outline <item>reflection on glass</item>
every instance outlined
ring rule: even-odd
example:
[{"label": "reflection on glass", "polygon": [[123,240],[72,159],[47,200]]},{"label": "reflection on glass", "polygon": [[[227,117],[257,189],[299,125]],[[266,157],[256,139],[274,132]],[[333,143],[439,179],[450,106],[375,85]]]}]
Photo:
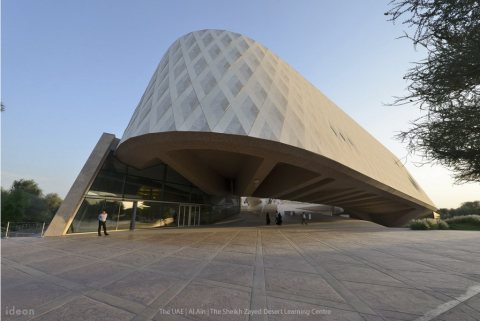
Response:
[{"label": "reflection on glass", "polygon": [[108,212],[107,225],[108,230],[120,230],[129,228],[133,212],[133,203],[137,201],[136,228],[143,228],[179,226],[179,209],[181,205],[192,206],[190,205],[200,206],[199,211],[201,215],[195,213],[195,226],[200,219],[200,225],[212,223],[238,213],[240,209],[240,198],[235,196],[225,197],[219,197],[206,194],[168,166],[163,164],[140,170],[129,167],[117,160],[112,152],[107,158],[103,166],[86,195],[67,233],[90,232],[97,231],[98,225],[97,217],[104,208]]}]

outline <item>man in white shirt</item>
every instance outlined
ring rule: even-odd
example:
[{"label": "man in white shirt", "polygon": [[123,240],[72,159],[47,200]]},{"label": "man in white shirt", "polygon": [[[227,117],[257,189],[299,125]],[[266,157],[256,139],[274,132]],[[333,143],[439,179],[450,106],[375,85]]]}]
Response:
[{"label": "man in white shirt", "polygon": [[106,220],[108,215],[104,209],[100,215],[99,213],[98,219],[99,223],[98,228],[98,236],[101,236],[101,229],[103,225],[104,236],[110,235],[107,233],[106,224]]},{"label": "man in white shirt", "polygon": [[302,225],[304,225],[302,224],[308,225],[306,218],[307,218],[305,212],[303,212],[302,215],[302,223],[301,221]]}]

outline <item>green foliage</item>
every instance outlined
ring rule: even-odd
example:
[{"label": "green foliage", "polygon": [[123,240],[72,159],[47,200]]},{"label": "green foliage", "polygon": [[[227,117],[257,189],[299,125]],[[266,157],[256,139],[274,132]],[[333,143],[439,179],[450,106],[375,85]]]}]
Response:
[{"label": "green foliage", "polygon": [[441,214],[442,219],[459,216],[478,214],[480,215],[480,201],[475,201],[471,202],[467,202],[463,203],[462,204],[459,208],[453,209],[449,209],[443,208],[439,210],[440,216]]},{"label": "green foliage", "polygon": [[449,225],[451,229],[460,230],[480,230],[480,215],[466,215],[464,216],[459,216],[451,218],[445,220]]},{"label": "green foliage", "polygon": [[42,191],[34,180],[27,180],[21,179],[19,180],[15,180],[12,184],[11,190],[20,190],[32,195],[40,197],[42,196]]},{"label": "green foliage", "polygon": [[430,228],[426,221],[422,219],[415,219],[411,221],[410,221],[409,225],[410,229],[415,230],[427,230]]},{"label": "green foliage", "polygon": [[44,197],[41,189],[36,182],[32,180],[25,180],[21,179],[13,182],[11,188],[8,190],[1,189],[1,198],[2,196],[1,209],[2,213],[1,220],[3,226],[7,221],[14,222],[49,222],[57,211],[62,201],[60,197],[54,193],[48,194]]},{"label": "green foliage", "polygon": [[438,219],[428,218],[424,218],[426,219],[416,219],[412,220],[409,224],[410,229],[415,230],[436,230],[434,229],[444,230],[449,229],[449,224],[442,220]]},{"label": "green foliage", "polygon": [[446,230],[450,229],[450,227],[448,223],[442,220],[437,220],[437,229],[442,230]]},{"label": "green foliage", "polygon": [[402,141],[407,142],[409,151],[423,156],[426,161],[439,163],[452,169],[456,182],[480,181],[480,107],[480,2],[476,0],[391,0],[391,8],[386,14],[392,22],[400,21],[410,27],[413,33],[406,33],[404,37],[410,39],[415,46],[419,45],[427,50],[427,58],[413,65],[404,77],[409,83],[407,88],[408,94],[395,100],[394,105],[400,105],[412,103],[418,104],[421,109],[425,111],[424,115],[411,123],[412,127],[398,136]]}]

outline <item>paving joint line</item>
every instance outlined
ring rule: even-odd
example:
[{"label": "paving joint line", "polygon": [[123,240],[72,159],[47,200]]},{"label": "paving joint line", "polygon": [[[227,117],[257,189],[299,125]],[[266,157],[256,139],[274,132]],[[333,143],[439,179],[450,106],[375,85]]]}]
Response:
[{"label": "paving joint line", "polygon": [[307,254],[304,253],[304,250],[294,243],[290,238],[286,236],[284,232],[278,231],[282,236],[290,242],[290,243],[300,254],[319,274],[340,296],[344,299],[346,303],[352,307],[356,312],[368,314],[380,317],[369,305],[364,302],[349,290],[338,280],[326,270],[319,266],[315,264],[311,257]]}]

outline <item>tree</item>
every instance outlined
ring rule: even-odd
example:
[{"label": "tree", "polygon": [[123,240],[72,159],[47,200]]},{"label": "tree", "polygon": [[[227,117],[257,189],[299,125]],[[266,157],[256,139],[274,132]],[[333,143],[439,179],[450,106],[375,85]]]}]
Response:
[{"label": "tree", "polygon": [[47,221],[51,220],[57,211],[60,206],[62,202],[62,200],[57,193],[48,193],[44,198],[44,200],[46,204],[47,210],[45,214],[46,218],[46,222]]},{"label": "tree", "polygon": [[50,221],[58,209],[62,201],[58,194],[53,193],[47,194],[44,198],[42,191],[34,180],[27,180],[22,179],[13,181],[11,188],[8,190],[1,189],[2,204],[1,208],[2,212],[1,220],[3,225],[6,221],[14,222],[46,222]]},{"label": "tree", "polygon": [[11,190],[21,190],[27,193],[37,196],[41,197],[42,195],[42,191],[34,180],[29,179],[31,180],[19,179],[21,180],[15,180],[12,184]]},{"label": "tree", "polygon": [[426,162],[432,162],[441,164],[452,169],[456,182],[480,181],[480,0],[394,0],[390,2],[391,8],[386,14],[393,23],[399,21],[414,29],[413,33],[405,33],[404,37],[412,40],[414,45],[424,47],[427,51],[427,58],[414,64],[404,77],[409,83],[406,96],[395,98],[393,105],[399,105],[411,103],[417,104],[426,114],[411,123],[412,127],[398,135],[399,139],[407,143],[408,151],[421,155]]},{"label": "tree", "polygon": [[465,202],[461,204],[461,206],[455,209],[452,208],[450,209],[445,208],[439,209],[442,218],[448,218],[458,216],[470,215],[475,214],[480,214],[480,201],[474,201],[470,202]]}]

